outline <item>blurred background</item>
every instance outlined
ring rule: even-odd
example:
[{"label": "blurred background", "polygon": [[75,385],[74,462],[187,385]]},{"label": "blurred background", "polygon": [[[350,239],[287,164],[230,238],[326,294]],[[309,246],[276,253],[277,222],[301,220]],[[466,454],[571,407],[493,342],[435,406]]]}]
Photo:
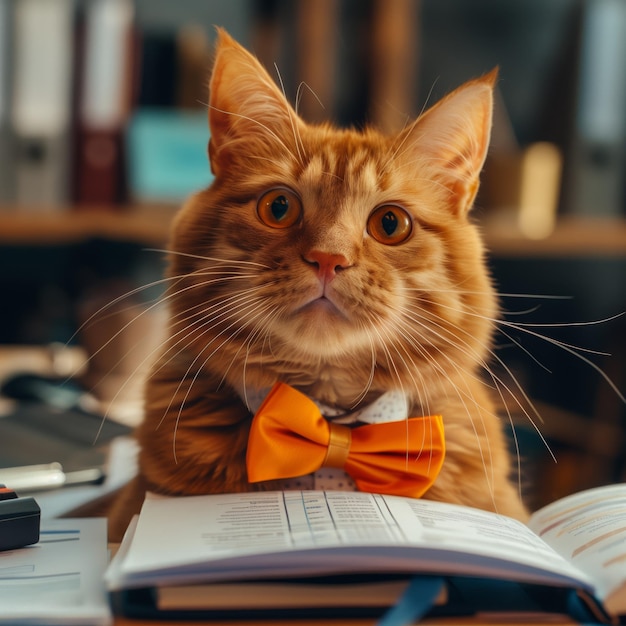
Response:
[{"label": "blurred background", "polygon": [[[59,368],[59,354],[73,347],[85,352],[81,381],[98,396],[119,399],[119,382],[137,370],[157,335],[156,307],[169,223],[183,198],[212,181],[207,161],[207,85],[216,25],[221,26],[260,58],[294,102],[301,83],[305,83],[298,111],[311,123],[328,119],[346,127],[374,124],[393,132],[461,83],[499,66],[493,141],[475,211],[490,250],[489,263],[502,298],[505,320],[527,326],[502,326],[497,354],[507,365],[501,376],[520,380],[544,421],[531,414],[557,459],[556,464],[527,416],[510,406],[517,429],[527,497],[532,507],[581,488],[624,479],[626,408],[600,370],[623,392],[626,385],[626,293],[626,2],[615,0],[299,0],[0,0],[0,374],[23,368]],[[29,360],[23,355],[43,348],[45,355]],[[136,407],[130,411],[132,419],[141,419]],[[155,281],[154,288],[132,291]]]}]

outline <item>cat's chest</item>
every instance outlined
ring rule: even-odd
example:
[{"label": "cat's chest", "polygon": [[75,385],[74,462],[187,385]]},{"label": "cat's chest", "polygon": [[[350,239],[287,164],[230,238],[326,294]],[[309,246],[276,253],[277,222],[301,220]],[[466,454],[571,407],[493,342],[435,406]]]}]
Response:
[{"label": "cat's chest", "polygon": [[290,367],[290,364],[284,362],[269,368],[267,362],[258,367],[248,361],[245,376],[233,376],[231,383],[242,398],[246,390],[258,390],[269,389],[277,382],[283,382],[297,389],[308,396],[315,399],[328,406],[335,407],[341,412],[353,411],[369,404],[387,390],[377,389],[372,385],[372,380],[361,381],[351,374],[349,362],[337,367],[328,364],[317,368],[313,363],[310,367],[304,368]]}]

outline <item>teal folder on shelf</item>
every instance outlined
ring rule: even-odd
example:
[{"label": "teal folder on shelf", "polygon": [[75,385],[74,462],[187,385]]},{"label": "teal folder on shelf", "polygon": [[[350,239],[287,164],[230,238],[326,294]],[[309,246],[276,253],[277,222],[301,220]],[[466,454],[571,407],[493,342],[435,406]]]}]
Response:
[{"label": "teal folder on shelf", "polygon": [[209,130],[206,110],[198,112],[174,109],[140,108],[132,115],[129,126],[127,139],[130,191],[131,197],[137,202],[180,202],[192,193],[208,186],[214,180],[209,167],[208,152]]}]

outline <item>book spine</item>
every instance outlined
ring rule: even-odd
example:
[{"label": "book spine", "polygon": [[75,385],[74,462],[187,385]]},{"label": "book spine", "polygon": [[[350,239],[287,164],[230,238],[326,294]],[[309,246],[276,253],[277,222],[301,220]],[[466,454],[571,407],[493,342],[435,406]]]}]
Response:
[{"label": "book spine", "polygon": [[78,80],[78,102],[75,163],[74,200],[78,206],[92,206],[109,207],[121,204],[125,198],[124,130],[132,105],[132,85],[134,54],[134,12],[131,0],[96,0],[88,6],[82,34],[83,63]]},{"label": "book spine", "polygon": [[68,199],[70,144],[70,109],[72,77],[72,29],[74,6],[72,0],[19,0],[15,5],[14,42],[14,65],[11,121],[15,144],[15,201],[31,209],[39,211],[65,205]]},{"label": "book spine", "polygon": [[581,49],[580,80],[573,155],[569,209],[572,213],[600,215],[617,215],[624,212],[624,187],[623,180],[626,169],[626,75],[623,68],[626,55],[626,2],[622,0],[588,0],[584,7]]},{"label": "book spine", "polygon": [[13,161],[11,153],[10,111],[11,107],[10,101],[11,75],[11,54],[12,34],[11,21],[13,0],[0,0],[0,213],[8,205],[13,202]]}]

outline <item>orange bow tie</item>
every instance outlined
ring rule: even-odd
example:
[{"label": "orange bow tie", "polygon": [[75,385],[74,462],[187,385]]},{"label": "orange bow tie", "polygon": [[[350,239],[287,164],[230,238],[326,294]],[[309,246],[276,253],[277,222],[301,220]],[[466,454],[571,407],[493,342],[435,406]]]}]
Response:
[{"label": "orange bow tie", "polygon": [[365,425],[354,428],[330,422],[323,417],[314,402],[303,394],[283,383],[276,383],[253,418],[248,442],[247,459],[248,480],[254,482],[295,477],[312,473],[324,466],[342,468],[352,477],[360,491],[408,496],[417,498],[423,495],[434,482],[442,467],[445,451],[442,416],[413,417],[406,420]]}]

